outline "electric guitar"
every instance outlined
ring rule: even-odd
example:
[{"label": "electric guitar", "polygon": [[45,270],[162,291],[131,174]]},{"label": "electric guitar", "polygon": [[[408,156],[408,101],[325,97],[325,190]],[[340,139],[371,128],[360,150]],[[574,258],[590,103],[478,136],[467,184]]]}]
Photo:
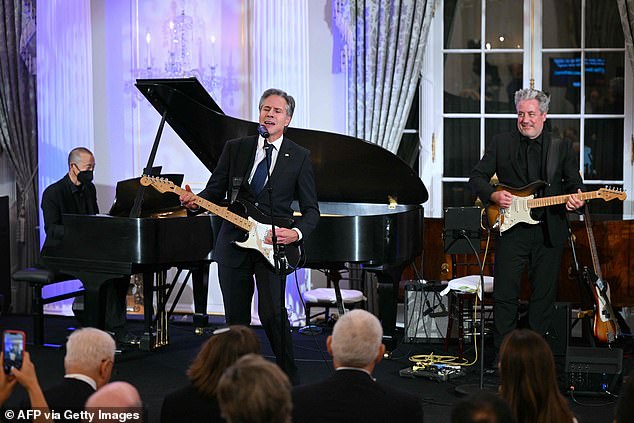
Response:
[{"label": "electric guitar", "polygon": [[[236,204],[242,208],[241,214],[235,212],[226,207],[219,206],[194,194],[194,203],[229,222],[246,232],[244,241],[234,241],[234,244],[240,247],[257,251],[269,262],[271,266],[275,268],[274,252],[273,245],[263,243],[271,228],[270,217],[265,215],[253,205],[246,201],[236,200],[232,208]],[[291,244],[278,244],[279,251],[283,252],[288,265],[281,267],[287,274],[291,272],[303,262],[303,251],[301,241]],[[140,180],[141,185],[150,186],[162,193],[170,192],[179,195],[188,192],[167,179],[149,176],[143,176]],[[275,226],[280,227],[291,228],[292,219],[274,218]]]},{"label": "electric guitar", "polygon": [[[533,219],[530,213],[531,209],[562,204],[564,204],[568,201],[570,194],[547,197],[535,198],[534,193],[546,184],[542,181],[537,181],[520,188],[514,188],[499,184],[495,187],[497,191],[505,190],[511,193],[513,197],[511,206],[507,208],[503,208],[496,204],[492,203],[487,207],[487,217],[490,228],[501,233],[509,229],[519,223],[538,224],[540,222]],[[601,198],[605,201],[609,201],[616,198],[622,201],[626,200],[627,194],[621,190],[605,188],[601,188],[597,191],[583,192],[577,195],[583,201],[594,199]]]},{"label": "electric guitar", "polygon": [[616,316],[611,306],[610,299],[610,291],[608,283],[603,280],[594,236],[588,207],[584,211],[584,220],[589,242],[594,272],[586,268],[583,273],[587,276],[587,280],[595,301],[594,326],[594,336],[599,342],[606,343],[612,343],[620,334],[620,330]]}]

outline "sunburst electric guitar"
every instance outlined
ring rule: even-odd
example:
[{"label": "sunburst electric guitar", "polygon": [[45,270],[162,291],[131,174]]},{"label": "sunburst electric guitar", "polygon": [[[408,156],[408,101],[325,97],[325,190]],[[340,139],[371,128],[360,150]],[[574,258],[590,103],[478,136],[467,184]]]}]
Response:
[{"label": "sunburst electric guitar", "polygon": [[[538,181],[521,188],[514,188],[499,184],[495,187],[497,191],[505,190],[511,193],[513,197],[511,206],[507,208],[503,208],[496,204],[492,203],[487,207],[487,218],[491,229],[495,230],[501,233],[509,229],[519,223],[538,224],[539,221],[533,219],[530,213],[532,209],[537,208],[563,204],[567,202],[570,194],[547,197],[535,198],[534,193],[546,184],[542,181]],[[583,201],[600,198],[606,201],[617,199],[624,201],[627,196],[625,192],[621,190],[606,188],[601,188],[597,191],[583,192],[577,195]]]},{"label": "sunburst electric guitar", "polygon": [[620,330],[616,315],[611,306],[610,297],[610,289],[608,283],[603,279],[590,217],[587,206],[584,212],[584,220],[588,237],[594,272],[589,269],[584,269],[583,273],[592,292],[595,302],[594,325],[593,331],[595,337],[599,342],[611,344],[620,334]]},{"label": "sunburst electric guitar", "polygon": [[[230,208],[241,207],[241,214],[233,211],[226,207],[219,206],[207,200],[195,195],[194,202],[200,207],[233,224],[245,232],[245,239],[241,241],[234,241],[235,245],[243,248],[255,250],[263,255],[273,268],[275,265],[273,245],[264,243],[265,238],[271,229],[270,217],[264,214],[253,205],[245,201],[237,200]],[[288,265],[281,268],[287,273],[292,272],[303,261],[303,251],[301,241],[292,244],[278,245],[285,257]],[[152,187],[162,193],[170,192],[179,195],[188,192],[167,179],[149,176],[143,176],[139,182],[143,185]],[[292,219],[274,218],[275,226],[290,228],[292,223]]]}]

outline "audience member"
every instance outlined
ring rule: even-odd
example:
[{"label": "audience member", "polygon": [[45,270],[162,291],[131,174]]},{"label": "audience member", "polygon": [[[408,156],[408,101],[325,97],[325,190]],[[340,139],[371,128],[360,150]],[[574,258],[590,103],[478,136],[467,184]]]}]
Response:
[{"label": "audience member", "polygon": [[115,341],[107,332],[94,328],[83,328],[74,331],[69,337],[66,344],[66,354],[64,360],[65,375],[63,381],[43,392],[51,410],[62,413],[66,410],[78,412],[82,411],[87,400],[95,391],[107,383],[110,379],[114,363],[115,349]]},{"label": "audience member", "polygon": [[516,421],[508,404],[495,393],[485,391],[481,391],[462,400],[453,407],[451,415],[451,423],[514,423]]},{"label": "audience member", "polygon": [[504,338],[500,350],[499,372],[500,380],[500,395],[509,405],[518,423],[576,422],[567,402],[561,394],[557,385],[555,363],[551,349],[542,336],[535,332],[527,329],[515,329]]},{"label": "audience member", "polygon": [[186,415],[189,423],[202,422],[218,422],[222,421],[216,393],[218,382],[223,372],[239,358],[247,353],[259,353],[260,347],[258,339],[253,330],[245,326],[235,325],[215,331],[213,336],[205,342],[187,372],[190,384],[166,396],[162,404],[160,422],[165,423],[180,423]]},{"label": "audience member", "polygon": [[[48,411],[48,406],[40,385],[35,371],[35,367],[30,358],[30,353],[24,350],[22,365],[20,369],[12,367],[8,375],[0,368],[0,406],[2,406],[9,397],[17,383],[23,386],[28,393],[30,408],[37,409],[41,412],[33,418],[35,423],[42,423],[51,421],[45,413]],[[0,362],[3,362],[3,352],[0,352]],[[4,412],[3,416],[8,416]]]},{"label": "audience member", "polygon": [[332,357],[336,372],[329,378],[319,383],[296,387],[293,391],[293,419],[296,423],[315,422],[384,422],[388,421],[409,422],[420,422],[423,418],[422,404],[419,398],[411,394],[399,391],[378,382],[371,376],[375,366],[382,358],[386,349],[382,342],[382,328],[378,318],[364,310],[353,310],[342,315],[334,327],[332,335],[327,338],[327,348]]},{"label": "audience member", "polygon": [[616,408],[615,413],[614,423],[619,423],[634,422],[634,370],[625,378],[620,395]]},{"label": "audience member", "polygon": [[275,364],[255,354],[247,354],[239,359],[231,366],[224,371],[219,381],[217,394],[222,416],[229,423],[290,423],[292,415],[291,384],[286,374]]},{"label": "audience member", "polygon": [[95,423],[120,421],[131,422],[139,422],[146,421],[142,400],[137,389],[129,383],[121,381],[107,383],[89,397],[85,404],[85,408],[88,412],[92,413],[90,421]]}]

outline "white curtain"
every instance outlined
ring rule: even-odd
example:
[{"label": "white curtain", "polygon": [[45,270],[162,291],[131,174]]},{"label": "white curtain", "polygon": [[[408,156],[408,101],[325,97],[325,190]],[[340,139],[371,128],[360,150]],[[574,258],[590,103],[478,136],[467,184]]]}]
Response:
[{"label": "white curtain", "polygon": [[[83,146],[94,150],[93,115],[91,18],[90,0],[53,0],[38,2],[37,33],[37,91],[39,183],[40,191],[38,204],[41,204],[41,194],[45,188],[68,172],[67,156],[69,151],[76,146]],[[45,297],[70,291],[78,286],[79,282],[74,281],[55,285],[45,288]],[[69,306],[70,301],[47,305],[47,311],[60,312]],[[43,221],[40,222],[41,242],[45,239]]]},{"label": "white curtain", "polygon": [[296,107],[291,126],[299,128],[306,128],[310,126],[308,108],[309,101],[308,88],[309,77],[308,70],[308,11],[307,0],[270,0],[265,2],[252,0],[250,9],[251,29],[250,67],[252,112],[253,118],[257,120],[257,107],[261,93],[268,88],[280,88],[296,99]]},{"label": "white curtain", "polygon": [[621,18],[624,34],[625,44],[625,48],[633,69],[634,69],[634,0],[617,0],[619,12]]},{"label": "white curtain", "polygon": [[397,151],[420,75],[423,55],[436,0],[333,0],[333,20],[343,38],[343,61],[348,73],[347,91],[348,99],[348,134],[382,146],[393,153]]}]

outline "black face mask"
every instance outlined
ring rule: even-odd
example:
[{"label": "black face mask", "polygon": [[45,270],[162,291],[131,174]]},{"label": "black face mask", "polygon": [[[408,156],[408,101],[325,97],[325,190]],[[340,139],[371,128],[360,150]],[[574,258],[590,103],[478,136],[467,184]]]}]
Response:
[{"label": "black face mask", "polygon": [[77,180],[82,184],[88,184],[92,182],[93,178],[93,171],[91,170],[87,170],[83,171],[80,171],[77,175]]}]

